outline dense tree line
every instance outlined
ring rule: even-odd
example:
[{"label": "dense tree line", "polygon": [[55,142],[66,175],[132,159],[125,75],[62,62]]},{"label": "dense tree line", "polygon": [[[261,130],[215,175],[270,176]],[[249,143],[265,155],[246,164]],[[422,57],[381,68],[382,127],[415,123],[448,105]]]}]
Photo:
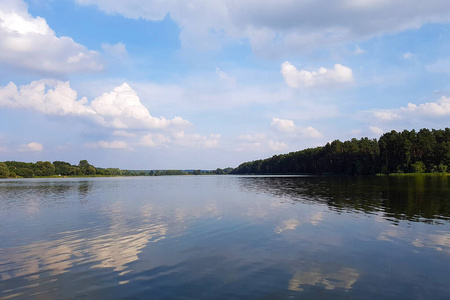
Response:
[{"label": "dense tree line", "polygon": [[193,170],[184,171],[180,170],[122,170],[118,168],[99,168],[89,164],[87,160],[81,160],[78,165],[73,165],[67,162],[61,161],[55,161],[52,163],[48,161],[39,161],[35,163],[12,161],[0,162],[0,178],[26,178],[52,176],[135,176],[159,176],[182,175],[195,175],[218,174],[228,174],[233,170],[232,168],[220,169],[220,168],[211,171]]},{"label": "dense tree line", "polygon": [[105,176],[126,176],[149,175],[142,171],[135,171],[121,170],[117,168],[97,168],[92,165],[86,160],[81,160],[78,165],[73,165],[67,162],[61,161],[55,161],[52,163],[48,161],[39,161],[35,163],[12,161],[0,162],[0,178],[9,178],[7,177],[15,178],[19,177],[26,178],[52,176],[92,176],[96,175]]},{"label": "dense tree line", "polygon": [[50,176],[59,175],[63,176],[76,175],[93,175],[97,174],[97,169],[86,161],[88,160],[81,160],[78,165],[72,165],[69,163],[61,161],[55,161],[52,163],[48,161],[39,161],[35,163],[12,161],[8,161],[0,163],[0,173],[0,177],[2,178],[13,177],[11,178],[20,177],[29,178],[33,177]]},{"label": "dense tree line", "polygon": [[382,135],[379,140],[375,139],[362,138],[343,142],[336,140],[321,147],[307,149],[282,155],[276,155],[270,158],[243,163],[230,173],[237,174],[323,174],[327,173],[357,175],[366,175],[380,173],[422,173],[426,172],[437,173],[445,173],[450,165],[450,128],[439,130],[420,129],[417,133],[415,130],[398,132],[394,130]]}]

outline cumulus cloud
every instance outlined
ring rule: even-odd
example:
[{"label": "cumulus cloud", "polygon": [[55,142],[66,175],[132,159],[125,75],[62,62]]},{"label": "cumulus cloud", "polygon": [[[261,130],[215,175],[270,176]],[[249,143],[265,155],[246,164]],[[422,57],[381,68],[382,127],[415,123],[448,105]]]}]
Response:
[{"label": "cumulus cloud", "polygon": [[137,136],[133,133],[128,132],[124,130],[117,130],[113,132],[114,137],[115,136],[126,137],[133,137]]},{"label": "cumulus cloud", "polygon": [[318,131],[312,127],[306,127],[304,128],[296,126],[294,122],[291,120],[281,119],[277,118],[273,118],[271,124],[272,127],[276,130],[280,132],[287,133],[292,133],[301,135],[307,137],[314,138],[318,138],[322,137],[322,134]]},{"label": "cumulus cloud", "polygon": [[369,128],[372,133],[376,135],[382,135],[384,132],[381,128],[373,126],[370,126]]},{"label": "cumulus cloud", "polygon": [[41,143],[35,142],[31,142],[29,143],[24,145],[20,145],[19,150],[21,152],[38,152],[43,151],[43,146]]},{"label": "cumulus cloud", "polygon": [[256,133],[258,134],[252,134],[240,135],[238,139],[241,141],[239,145],[236,149],[238,151],[265,151],[269,150],[273,151],[277,151],[277,152],[286,150],[289,146],[285,143],[276,141],[267,137],[266,134]]},{"label": "cumulus cloud", "polygon": [[383,121],[387,121],[407,119],[415,118],[430,119],[434,119],[439,118],[446,117],[450,116],[450,97],[443,96],[435,102],[429,102],[418,104],[408,103],[406,107],[402,107],[398,109],[380,110],[372,112],[376,119]]},{"label": "cumulus cloud", "polygon": [[86,105],[87,99],[83,97],[77,101],[77,92],[71,88],[68,82],[55,81],[51,80],[34,81],[28,85],[24,85],[19,88],[11,81],[6,87],[0,87],[0,106],[16,108],[22,108],[35,110],[42,113],[52,115],[95,115],[96,113],[90,107]]},{"label": "cumulus cloud", "polygon": [[271,140],[269,140],[268,144],[269,148],[273,151],[282,151],[287,149],[287,144],[283,142],[279,142]]},{"label": "cumulus cloud", "polygon": [[174,142],[178,145],[192,147],[209,148],[213,148],[217,147],[220,139],[220,134],[211,134],[208,136],[197,134],[187,134],[183,131],[178,131],[173,134]]},{"label": "cumulus cloud", "polygon": [[288,150],[289,146],[286,142],[279,140],[282,139],[287,139],[288,141],[298,143],[298,138],[300,137],[306,139],[315,139],[323,136],[321,133],[312,127],[299,127],[291,120],[273,118],[270,124],[274,130],[268,135],[262,133],[250,134],[243,134],[238,137],[239,142],[237,147],[235,149],[238,151],[260,151],[258,152],[271,151],[280,152]]},{"label": "cumulus cloud", "polygon": [[23,1],[17,0],[3,0],[0,9],[0,63],[39,72],[50,73],[63,73],[93,71],[100,71],[103,67],[99,53],[95,51],[89,50],[84,46],[77,43],[69,37],[57,37],[54,32],[48,25],[45,19],[38,17],[35,18],[29,14],[27,6]]},{"label": "cumulus cloud", "polygon": [[[69,82],[63,82],[55,80],[39,80],[20,87],[11,82],[6,86],[0,88],[0,107],[33,110],[47,115],[58,116],[70,116],[99,125],[106,130],[108,136],[98,142],[83,144],[87,148],[120,149],[132,150],[136,146],[156,147],[161,146],[176,146],[192,148],[211,148],[218,147],[221,136],[217,134],[203,135],[184,131],[193,124],[179,116],[169,119],[162,117],[153,117],[142,103],[135,90],[128,84],[124,83],[90,101],[85,97],[79,99],[76,91],[70,87]],[[21,151],[36,151],[40,146],[32,143],[21,147]]]},{"label": "cumulus cloud", "polygon": [[284,132],[294,132],[297,128],[293,121],[291,120],[285,120],[277,118],[273,118],[272,121],[271,125],[279,131]]},{"label": "cumulus cloud", "polygon": [[333,69],[327,69],[322,67],[317,71],[298,70],[295,66],[290,63],[291,62],[285,61],[281,66],[281,73],[283,76],[287,85],[293,88],[321,86],[333,84],[340,84],[349,83],[353,82],[353,74],[351,69],[345,66],[339,64],[335,64]]},{"label": "cumulus cloud", "polygon": [[97,118],[98,122],[107,127],[119,128],[123,129],[132,128],[164,128],[170,126],[185,126],[190,124],[188,121],[184,120],[180,117],[176,117],[172,120],[168,120],[163,117],[158,118],[151,116],[148,110],[141,102],[135,91],[126,83],[125,83],[117,87],[112,91],[104,94],[96,98],[90,103],[90,107],[95,111],[100,118]]},{"label": "cumulus cloud", "polygon": [[387,121],[391,120],[400,119],[400,116],[396,113],[392,111],[375,111],[374,114],[375,117],[380,120]]},{"label": "cumulus cloud", "polygon": [[372,37],[419,27],[423,24],[431,22],[449,22],[450,9],[447,0],[429,0],[425,6],[420,2],[393,1],[351,0],[331,2],[326,0],[306,1],[282,1],[258,0],[236,1],[221,0],[211,1],[196,0],[192,1],[176,0],[163,1],[155,0],[133,0],[125,1],[103,0],[77,0],[78,3],[85,5],[96,5],[99,9],[111,14],[118,13],[129,18],[143,18],[149,20],[162,20],[168,14],[181,28],[180,38],[183,46],[204,48],[219,47],[233,40],[248,40],[255,52],[265,55],[277,55],[308,50],[317,46],[331,45],[362,40]]},{"label": "cumulus cloud", "polygon": [[187,134],[183,131],[175,131],[166,135],[159,133],[150,133],[143,136],[140,140],[140,145],[148,147],[156,147],[166,145],[174,145],[193,148],[214,148],[219,146],[220,134],[210,134],[209,136],[197,134]]},{"label": "cumulus cloud", "polygon": [[127,149],[128,147],[127,143],[123,141],[119,141],[117,140],[109,142],[107,141],[102,140],[96,143],[89,143],[85,144],[86,147],[91,148],[96,148],[115,149]]},{"label": "cumulus cloud", "polygon": [[96,98],[89,103],[85,96],[77,101],[77,92],[71,88],[69,82],[65,82],[48,80],[35,81],[28,85],[17,87],[14,83],[10,82],[7,86],[0,88],[0,106],[16,108],[31,109],[46,114],[51,115],[64,116],[69,115],[87,118],[104,127],[118,129],[159,129],[171,127],[184,127],[190,125],[190,122],[178,117],[169,120],[163,117],[158,118],[151,116],[148,110],[141,102],[136,92],[126,83],[116,87],[110,92],[102,95]]},{"label": "cumulus cloud", "polygon": [[140,145],[148,147],[155,147],[160,146],[171,143],[171,139],[160,133],[148,133],[140,139]]},{"label": "cumulus cloud", "polygon": [[428,102],[423,104],[415,105],[417,104],[408,103],[407,107],[402,107],[401,112],[413,113],[413,114],[426,116],[433,117],[439,117],[446,116],[450,115],[450,98],[444,96],[435,102]]}]

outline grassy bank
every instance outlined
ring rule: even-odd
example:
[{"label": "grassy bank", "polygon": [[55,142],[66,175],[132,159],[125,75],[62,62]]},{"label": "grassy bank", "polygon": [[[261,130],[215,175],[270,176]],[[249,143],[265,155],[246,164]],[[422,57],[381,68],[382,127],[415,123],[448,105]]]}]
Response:
[{"label": "grassy bank", "polygon": [[394,173],[386,174],[378,173],[380,174],[376,174],[376,176],[388,176],[403,177],[407,177],[422,176],[426,176],[443,177],[450,176],[450,173]]}]

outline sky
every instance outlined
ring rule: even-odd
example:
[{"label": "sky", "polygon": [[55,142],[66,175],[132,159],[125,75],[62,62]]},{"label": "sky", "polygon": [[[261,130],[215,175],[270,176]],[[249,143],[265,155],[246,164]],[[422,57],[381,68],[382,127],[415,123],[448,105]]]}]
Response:
[{"label": "sky", "polygon": [[278,1],[258,0],[127,0],[0,0],[0,161],[12,160],[29,162],[62,160],[75,164],[85,159],[97,167],[117,167],[123,169],[212,169],[238,166],[243,162],[323,145],[337,139],[343,141],[361,137],[378,138],[385,132],[429,128],[442,129],[450,126],[450,6],[447,0],[409,1],[405,0],[282,0]]}]

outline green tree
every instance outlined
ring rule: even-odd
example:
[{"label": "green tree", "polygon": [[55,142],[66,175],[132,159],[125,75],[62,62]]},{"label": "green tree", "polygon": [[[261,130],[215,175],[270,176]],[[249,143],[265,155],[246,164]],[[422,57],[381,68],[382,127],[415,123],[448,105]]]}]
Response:
[{"label": "green tree", "polygon": [[5,163],[1,162],[0,163],[0,178],[8,178],[10,174],[9,168],[8,167]]},{"label": "green tree", "polygon": [[71,164],[67,162],[59,161],[54,161],[53,164],[55,168],[55,174],[60,175],[70,175],[71,168]]},{"label": "green tree", "polygon": [[96,170],[94,166],[90,165],[87,160],[81,160],[78,166],[81,171],[82,174],[87,175],[94,175],[96,174]]},{"label": "green tree", "polygon": [[224,174],[224,170],[223,170],[219,168],[218,168],[212,173],[220,175]]},{"label": "green tree", "polygon": [[35,174],[41,176],[50,176],[55,174],[55,166],[48,161],[42,162],[44,161],[38,161],[35,165],[34,170]]},{"label": "green tree", "polygon": [[30,178],[34,176],[34,174],[33,169],[29,168],[17,168],[16,170],[15,168],[15,173],[21,177],[28,178]]},{"label": "green tree", "polygon": [[416,162],[411,165],[413,169],[414,173],[424,173],[426,169],[425,164],[423,162],[419,161]]},{"label": "green tree", "polygon": [[446,173],[448,168],[448,166],[441,163],[440,165],[439,163],[438,170],[438,171],[442,173]]},{"label": "green tree", "polygon": [[69,175],[80,175],[82,174],[81,169],[77,166],[71,166],[70,168]]}]

